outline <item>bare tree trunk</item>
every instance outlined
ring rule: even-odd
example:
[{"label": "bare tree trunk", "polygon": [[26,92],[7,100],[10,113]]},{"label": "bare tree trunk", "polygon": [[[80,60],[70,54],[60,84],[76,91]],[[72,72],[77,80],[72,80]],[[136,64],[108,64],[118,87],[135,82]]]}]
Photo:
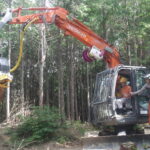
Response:
[{"label": "bare tree trunk", "polygon": [[[10,83],[8,83],[7,87],[8,86],[7,91],[7,95],[6,99],[7,97],[6,104],[6,108],[7,114],[6,112],[7,121],[10,115]],[[11,40],[9,35],[8,42],[9,47],[8,50],[9,48],[8,53],[9,66],[10,66],[11,60]],[[10,36],[11,29],[10,25],[9,28],[9,34]]]},{"label": "bare tree trunk", "polygon": [[40,57],[39,68],[40,66],[39,81],[39,105],[42,106],[43,106],[43,94],[44,96],[43,91],[44,77],[44,67],[46,55],[46,45],[45,30],[45,25],[40,25],[40,29],[41,43]]},{"label": "bare tree trunk", "polygon": [[69,80],[67,78],[67,84],[66,88],[67,94],[67,117],[69,121],[71,119],[70,112],[70,98],[69,85]]},{"label": "bare tree trunk", "polygon": [[74,86],[74,63],[73,50],[74,46],[72,43],[72,47],[70,49],[71,60],[69,61],[71,61],[70,64],[70,89],[71,93],[70,91],[71,95],[70,93],[71,107],[71,120],[75,120],[75,98],[74,91],[75,93]]},{"label": "bare tree trunk", "polygon": [[142,65],[143,59],[143,52],[142,47],[143,43],[142,38],[139,43],[140,43],[140,65]]},{"label": "bare tree trunk", "polygon": [[49,84],[49,79],[47,74],[46,85],[46,105],[50,106],[48,105],[50,105],[50,101],[49,90],[50,89]]},{"label": "bare tree trunk", "polygon": [[85,113],[84,109],[85,111],[84,104],[84,95],[83,91],[84,87],[83,85],[82,76],[80,78],[80,84],[81,96],[80,95],[81,101],[80,99],[81,107],[81,120],[84,120]]},{"label": "bare tree trunk", "polygon": [[[64,79],[63,81],[64,77],[64,72],[62,58],[62,51],[60,52],[61,47],[60,49],[61,39],[59,39],[58,54],[58,74],[59,88],[59,96],[58,97],[60,114],[65,114],[65,110],[64,112],[65,108],[64,99]],[[62,120],[63,122],[63,117]]]},{"label": "bare tree trunk", "polygon": [[24,60],[22,57],[22,61],[21,72],[21,98],[22,110],[23,116],[24,114],[24,98],[25,100],[24,93]]},{"label": "bare tree trunk", "polygon": [[[8,83],[7,87],[8,85],[7,92],[6,100],[7,98],[6,103],[6,110],[7,112],[6,113],[7,121],[10,115],[10,83]],[[10,31],[8,31],[9,35],[8,40],[8,48],[9,46],[8,51],[8,55],[9,67],[11,63],[11,38],[10,37],[11,27],[10,25],[8,30]],[[9,2],[9,6],[11,9],[11,0]]]},{"label": "bare tree trunk", "polygon": [[128,60],[130,66],[131,64],[131,48],[130,43],[128,46],[127,44],[128,50]]},{"label": "bare tree trunk", "polygon": [[135,58],[135,64],[138,65],[138,50],[136,46],[137,44],[136,40],[137,42],[136,37],[134,37],[134,46]]},{"label": "bare tree trunk", "polygon": [[[77,88],[76,83],[77,85],[76,81],[74,81],[75,85],[74,83],[75,91],[74,89],[75,94],[74,92],[75,97],[74,95],[75,107],[75,119],[78,120],[79,120],[78,106],[77,99],[77,89],[76,91]],[[75,79],[77,78],[75,77],[74,77]]]},{"label": "bare tree trunk", "polygon": [[88,111],[88,122],[90,122],[90,92],[89,79],[89,67],[87,63],[87,70],[86,74],[87,84],[87,97]]},{"label": "bare tree trunk", "polygon": [[[59,68],[59,72],[58,70],[59,74],[58,77],[59,75],[58,79],[59,77],[58,81],[59,79],[59,104],[60,114],[64,114],[65,113],[64,110],[64,106],[65,108],[64,103],[64,91],[63,86],[64,88],[63,74],[64,74],[62,68]],[[63,67],[61,65],[63,64],[60,63],[60,67]]]},{"label": "bare tree trunk", "polygon": [[[71,120],[71,109],[70,94],[70,77],[69,79],[70,75],[70,70],[68,69],[66,69],[66,77],[67,75],[66,82],[67,82],[66,85],[66,115],[68,120]],[[69,58],[70,54],[70,51],[69,44],[66,40],[67,45],[66,56],[68,59],[66,59],[66,68],[70,68],[70,58],[69,60],[70,56]]]}]

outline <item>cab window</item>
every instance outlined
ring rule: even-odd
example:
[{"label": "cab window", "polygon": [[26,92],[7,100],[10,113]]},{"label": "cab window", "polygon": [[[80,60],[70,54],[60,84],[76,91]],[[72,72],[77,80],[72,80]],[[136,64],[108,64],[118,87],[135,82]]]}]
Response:
[{"label": "cab window", "polygon": [[94,102],[104,102],[108,100],[111,95],[112,87],[112,76],[113,78],[112,74],[99,74],[97,77],[95,89],[94,100]]},{"label": "cab window", "polygon": [[146,74],[145,71],[141,70],[137,70],[135,74],[136,78],[135,77],[136,81],[136,86],[137,90],[141,89],[142,87],[145,83],[143,76]]}]

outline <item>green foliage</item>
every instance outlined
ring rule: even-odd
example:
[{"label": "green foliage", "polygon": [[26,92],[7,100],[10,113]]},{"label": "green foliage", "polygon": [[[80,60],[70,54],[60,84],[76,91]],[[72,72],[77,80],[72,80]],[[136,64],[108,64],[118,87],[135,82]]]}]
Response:
[{"label": "green foliage", "polygon": [[86,131],[88,131],[95,130],[93,126],[92,126],[88,123],[83,123],[80,121],[75,121],[73,122],[67,122],[66,125],[69,129],[71,129],[74,133],[75,134],[79,136],[83,136]]},{"label": "green foliage", "polygon": [[101,136],[108,135],[113,135],[115,132],[115,128],[112,126],[100,126],[98,130],[99,130],[99,135],[103,135]]},{"label": "green foliage", "polygon": [[144,150],[148,150],[150,147],[150,145],[144,144],[143,146]]},{"label": "green foliage", "polygon": [[81,138],[80,137],[84,136],[84,135],[86,131],[91,131],[96,129],[88,123],[83,123],[80,121],[76,121],[72,122],[70,121],[66,121],[65,126],[65,127],[58,130],[57,129],[57,133],[56,133],[54,138],[52,139],[60,143],[64,143],[68,141],[77,141]]},{"label": "green foliage", "polygon": [[75,121],[72,125],[72,126],[75,130],[80,131],[78,132],[82,135],[84,135],[84,134],[86,130],[85,126],[79,121]]},{"label": "green foliage", "polygon": [[67,137],[69,136],[59,135],[61,136],[57,136],[55,139],[56,141],[62,144],[68,141],[69,141],[71,140]]},{"label": "green foliage", "polygon": [[61,123],[61,117],[59,114],[57,109],[56,108],[42,107],[44,108],[38,107],[34,107],[32,112],[30,116],[24,119],[23,123],[19,125],[16,129],[10,129],[8,133],[11,135],[12,143],[14,143],[14,142],[19,145],[21,142],[23,146],[24,145],[29,145],[33,143],[38,143],[45,142],[49,140],[54,141],[56,141],[63,144],[64,143],[68,141],[77,141],[79,138],[80,137],[84,135],[85,131],[94,129],[88,124],[84,124],[79,121],[69,122],[71,121],[66,121],[65,123]]},{"label": "green foliage", "polygon": [[14,137],[15,141],[16,139],[18,140],[25,139],[24,142],[26,143],[36,141],[36,142],[40,142],[54,138],[53,137],[53,136],[59,127],[60,129],[62,125],[61,122],[61,117],[59,114],[57,109],[55,108],[50,108],[45,106],[43,107],[34,107],[32,112],[30,116],[26,118],[25,118],[24,122],[20,125],[18,127],[15,132]]},{"label": "green foliage", "polygon": [[133,130],[134,132],[140,134],[138,133],[143,134],[144,134],[144,126],[141,124],[137,124],[133,126]]}]

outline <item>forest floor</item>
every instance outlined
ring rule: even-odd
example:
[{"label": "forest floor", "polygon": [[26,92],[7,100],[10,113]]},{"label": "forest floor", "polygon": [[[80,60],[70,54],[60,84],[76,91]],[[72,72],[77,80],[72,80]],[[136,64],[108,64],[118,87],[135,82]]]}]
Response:
[{"label": "forest floor", "polygon": [[0,128],[0,150],[10,150],[8,142],[10,138],[10,137],[5,134],[5,129],[1,127]]},{"label": "forest floor", "polygon": [[[133,141],[138,145],[138,143],[142,143],[138,146],[141,147],[137,150],[141,150],[141,148],[144,148],[140,145],[150,145],[150,142],[145,140],[150,139],[150,135],[142,135],[136,136],[136,135],[117,137],[119,136],[113,136],[113,138],[110,136],[102,136],[98,137],[98,131],[89,131],[85,132],[84,136],[79,138],[78,139],[71,142],[66,142],[62,144],[61,144],[57,142],[49,142],[41,144],[33,144],[32,146],[24,148],[24,146],[22,149],[22,145],[16,147],[16,145],[14,142],[13,144],[9,142],[10,140],[10,139],[9,135],[6,134],[6,130],[4,127],[0,127],[0,150],[89,150],[89,149],[91,150],[96,148],[99,149],[99,147],[103,147],[105,144],[106,148],[108,145],[109,149],[111,146],[111,150],[114,150],[114,149],[112,149],[112,145],[117,141],[118,146],[115,149],[115,150],[119,149],[118,148],[122,142],[126,142]],[[146,142],[144,143],[138,142],[141,141],[141,138],[143,142],[144,141]],[[150,150],[150,147],[147,149],[145,150]],[[121,143],[118,143],[120,141]],[[100,145],[101,144],[103,145]]]},{"label": "forest floor", "polygon": [[7,133],[6,135],[6,128],[0,126],[0,150],[83,150],[83,140],[84,138],[93,137],[97,137],[98,135],[98,131],[89,131],[85,133],[83,137],[80,137],[76,140],[70,142],[66,142],[62,144],[61,144],[57,142],[49,142],[41,144],[33,144],[33,146],[28,147],[24,148],[23,149],[21,144],[20,143],[20,147],[16,146],[16,144],[15,143],[11,144],[13,143],[10,144],[10,137]]}]

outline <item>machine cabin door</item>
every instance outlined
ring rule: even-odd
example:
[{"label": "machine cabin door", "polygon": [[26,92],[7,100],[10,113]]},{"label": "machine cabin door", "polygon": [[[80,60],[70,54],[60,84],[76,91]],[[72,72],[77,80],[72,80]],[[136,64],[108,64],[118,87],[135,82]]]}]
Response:
[{"label": "machine cabin door", "polygon": [[92,106],[92,122],[99,123],[101,123],[112,117],[113,113],[112,108],[112,100],[111,102],[113,82],[114,78],[113,71],[108,70],[98,74],[97,75],[95,87],[94,96],[91,106]]},{"label": "machine cabin door", "polygon": [[120,68],[118,71],[117,80],[116,80],[115,97],[116,97],[115,102],[115,110],[118,116],[119,115],[133,115],[135,110],[134,104],[132,100],[131,94],[130,94],[132,90],[133,80],[133,70],[130,68]]},{"label": "machine cabin door", "polygon": [[[139,94],[140,95],[135,95],[134,98],[137,103],[137,114],[140,116],[147,116],[148,114],[148,103],[150,99],[150,89],[146,89],[146,90]],[[135,84],[133,86],[133,91],[136,91],[142,88],[145,83],[145,79],[143,78],[146,74],[150,72],[149,70],[145,69],[139,69],[135,70],[135,82],[134,80]]]}]

